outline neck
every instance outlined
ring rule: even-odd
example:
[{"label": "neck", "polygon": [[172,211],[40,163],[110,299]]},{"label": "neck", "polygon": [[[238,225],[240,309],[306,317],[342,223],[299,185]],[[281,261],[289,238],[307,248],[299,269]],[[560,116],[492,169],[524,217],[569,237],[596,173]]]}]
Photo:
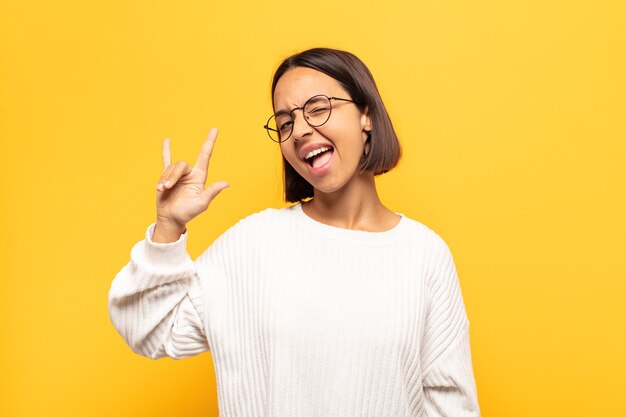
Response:
[{"label": "neck", "polygon": [[397,223],[399,216],[394,213],[383,205],[377,193],[374,177],[371,173],[358,174],[345,186],[335,192],[325,193],[315,189],[313,199],[303,204],[303,209],[307,215],[319,221],[330,225],[348,229],[372,231],[382,231],[390,229]]}]

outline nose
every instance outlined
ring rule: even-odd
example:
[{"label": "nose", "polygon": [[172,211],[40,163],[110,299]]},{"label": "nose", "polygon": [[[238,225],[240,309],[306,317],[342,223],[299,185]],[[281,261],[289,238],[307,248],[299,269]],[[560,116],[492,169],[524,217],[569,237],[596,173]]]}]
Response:
[{"label": "nose", "polygon": [[295,142],[299,140],[306,135],[312,133],[313,129],[305,119],[304,112],[302,109],[297,109],[301,111],[294,112],[292,138]]}]

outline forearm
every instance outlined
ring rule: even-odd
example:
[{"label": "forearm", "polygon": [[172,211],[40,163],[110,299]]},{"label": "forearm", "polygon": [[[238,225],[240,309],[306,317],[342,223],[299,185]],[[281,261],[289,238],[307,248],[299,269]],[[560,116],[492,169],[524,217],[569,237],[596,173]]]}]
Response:
[{"label": "forearm", "polygon": [[[186,235],[180,237],[176,242],[164,244],[155,242],[150,239],[154,228],[148,227],[145,239],[139,242],[132,248],[130,262],[119,271],[112,283],[109,293],[109,312],[111,321],[118,332],[135,353],[155,359],[165,356],[177,358],[187,356],[191,353],[199,353],[207,349],[202,322],[196,307],[200,305],[203,291],[202,284],[196,273],[196,268],[185,250]],[[176,340],[181,331],[175,328],[179,326],[186,326],[186,339],[189,343]]]}]

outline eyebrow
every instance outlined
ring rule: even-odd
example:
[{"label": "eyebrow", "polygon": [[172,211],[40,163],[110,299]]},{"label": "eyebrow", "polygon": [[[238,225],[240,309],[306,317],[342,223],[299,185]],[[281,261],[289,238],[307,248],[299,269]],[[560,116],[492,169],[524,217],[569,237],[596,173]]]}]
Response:
[{"label": "eyebrow", "polygon": [[[294,107],[294,109],[290,110],[283,109],[278,111],[279,112],[274,113],[274,116],[277,117],[285,114],[289,114],[291,117],[291,112],[296,109],[300,109],[302,107]],[[305,103],[312,99],[314,97],[323,95],[325,95],[320,93],[310,97]],[[334,98],[336,97],[332,97],[330,98]]]},{"label": "eyebrow", "polygon": [[289,114],[290,116],[291,112],[289,111],[284,109],[282,110],[277,111],[279,112],[274,113],[274,116],[277,117],[285,114]]}]

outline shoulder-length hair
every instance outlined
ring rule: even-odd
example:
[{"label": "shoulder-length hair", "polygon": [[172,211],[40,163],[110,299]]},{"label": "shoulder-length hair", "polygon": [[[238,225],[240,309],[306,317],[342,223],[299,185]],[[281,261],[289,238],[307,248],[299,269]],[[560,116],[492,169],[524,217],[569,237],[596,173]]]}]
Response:
[{"label": "shoulder-length hair", "polygon": [[[399,142],[371,72],[361,60],[350,52],[327,48],[314,48],[293,55],[285,59],[277,69],[273,77],[271,92],[272,96],[272,106],[275,88],[279,80],[288,70],[299,67],[307,67],[321,72],[333,78],[341,84],[361,111],[368,109],[372,127],[368,140],[370,144],[369,152],[361,158],[359,165],[360,172],[373,172],[375,176],[387,172],[396,166],[401,156],[401,150]],[[314,192],[312,185],[299,175],[283,156],[284,199],[288,202],[297,202],[313,196]]]}]

